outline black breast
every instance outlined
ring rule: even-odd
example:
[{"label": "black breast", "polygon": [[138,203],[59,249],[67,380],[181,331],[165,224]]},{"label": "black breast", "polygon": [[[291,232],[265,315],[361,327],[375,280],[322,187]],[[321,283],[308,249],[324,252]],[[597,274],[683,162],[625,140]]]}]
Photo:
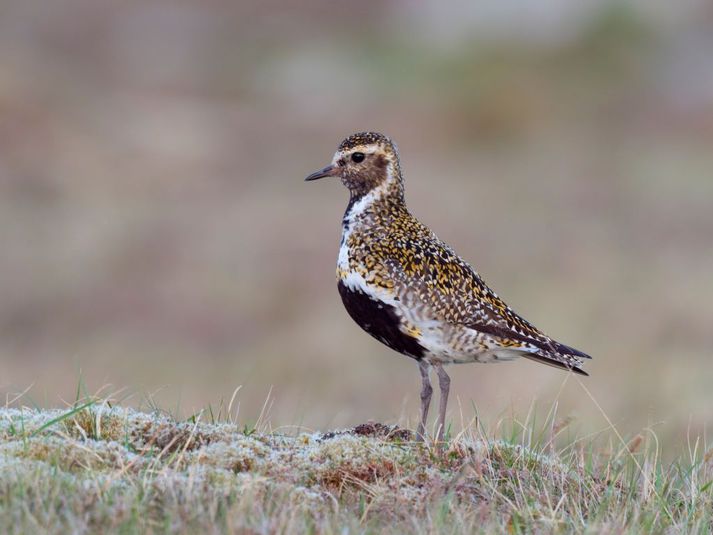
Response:
[{"label": "black breast", "polygon": [[347,288],[341,280],[338,284],[339,292],[347,312],[358,325],[372,336],[391,348],[403,354],[419,360],[423,357],[424,349],[419,343],[417,339],[404,333],[399,329],[400,321],[392,306],[373,299],[365,293]]}]

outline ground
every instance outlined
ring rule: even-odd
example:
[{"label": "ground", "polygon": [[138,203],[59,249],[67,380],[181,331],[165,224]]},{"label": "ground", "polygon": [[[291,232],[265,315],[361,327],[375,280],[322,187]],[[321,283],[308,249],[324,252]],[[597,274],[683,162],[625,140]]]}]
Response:
[{"label": "ground", "polygon": [[370,422],[350,429],[310,433],[265,431],[201,414],[182,423],[161,412],[146,413],[93,400],[64,410],[0,408],[0,531],[7,533],[196,533],[344,533],[603,532],[707,532],[713,528],[712,455],[692,450],[690,462],[663,466],[642,436],[605,453],[596,453],[586,438],[555,447],[562,424],[554,425],[538,439],[531,430],[509,439],[491,437],[478,425],[449,438],[441,448],[417,443],[407,429]]}]

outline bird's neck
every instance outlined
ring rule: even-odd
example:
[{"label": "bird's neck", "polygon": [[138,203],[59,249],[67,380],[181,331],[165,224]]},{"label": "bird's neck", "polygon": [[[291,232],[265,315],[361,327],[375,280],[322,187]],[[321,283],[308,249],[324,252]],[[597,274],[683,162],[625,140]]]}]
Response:
[{"label": "bird's neck", "polygon": [[377,216],[381,219],[406,209],[405,204],[403,181],[400,174],[389,173],[383,181],[366,192],[350,190],[350,199],[344,217],[344,224],[348,225],[359,220],[370,219]]}]

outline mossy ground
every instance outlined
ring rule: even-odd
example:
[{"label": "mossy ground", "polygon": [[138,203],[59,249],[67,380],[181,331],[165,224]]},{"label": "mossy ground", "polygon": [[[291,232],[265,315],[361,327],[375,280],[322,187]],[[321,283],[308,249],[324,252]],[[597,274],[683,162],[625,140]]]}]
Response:
[{"label": "mossy ground", "polygon": [[414,442],[408,430],[371,423],[340,431],[288,435],[238,427],[233,423],[178,422],[161,412],[148,413],[91,402],[66,411],[0,408],[0,530],[4,533],[166,533],[355,533],[590,532],[707,532],[713,528],[712,455],[694,455],[690,463],[661,466],[656,451],[638,451],[641,439],[607,455],[594,454],[582,440],[555,449],[551,439],[536,443],[499,439],[476,430],[463,432],[438,449]]}]

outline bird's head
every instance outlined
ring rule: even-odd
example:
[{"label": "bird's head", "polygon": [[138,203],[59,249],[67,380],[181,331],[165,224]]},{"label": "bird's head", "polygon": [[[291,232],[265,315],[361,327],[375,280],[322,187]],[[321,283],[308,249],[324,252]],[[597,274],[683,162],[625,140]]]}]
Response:
[{"label": "bird's head", "polygon": [[328,177],[339,177],[344,185],[348,188],[353,196],[362,196],[380,186],[392,184],[400,190],[402,181],[397,147],[390,139],[382,134],[373,132],[363,132],[349,136],[339,146],[332,160],[331,164],[318,171],[307,176],[305,180],[310,181]]}]

